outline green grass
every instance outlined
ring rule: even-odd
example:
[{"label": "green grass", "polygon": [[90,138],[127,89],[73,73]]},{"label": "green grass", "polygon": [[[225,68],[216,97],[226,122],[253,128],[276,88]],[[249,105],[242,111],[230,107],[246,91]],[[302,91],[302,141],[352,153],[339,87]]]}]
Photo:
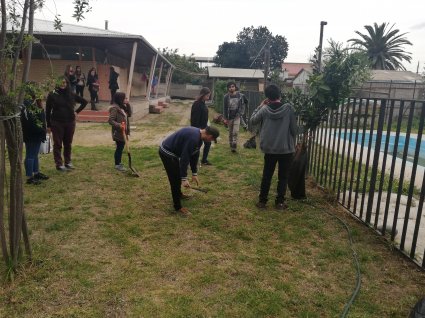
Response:
[{"label": "green grass", "polygon": [[[309,201],[289,201],[289,209],[281,214],[270,207],[262,213],[255,208],[262,167],[262,154],[257,150],[241,149],[238,155],[231,154],[226,143],[226,131],[221,127],[222,141],[211,149],[210,158],[214,165],[199,170],[201,185],[211,190],[206,194],[192,191],[193,198],[183,203],[192,211],[192,217],[184,218],[174,215],[168,181],[155,147],[132,148],[133,165],[143,174],[139,179],[113,170],[113,147],[74,147],[73,153],[76,170],[64,175],[56,171],[50,154],[41,157],[41,169],[52,178],[39,186],[25,186],[25,208],[29,225],[34,258],[32,263],[23,263],[13,284],[4,280],[0,284],[0,317],[335,317],[340,315],[354,288],[356,275],[346,232],[339,222],[324,211],[332,212],[347,222],[352,230],[355,247],[360,259],[363,278],[361,291],[350,311],[350,317],[405,317],[425,288],[425,274],[396,252],[380,237],[353,219],[311,185],[308,191]],[[143,125],[144,129],[162,130],[181,120],[178,115],[162,113],[155,125]],[[0,257],[0,272],[3,278],[6,270]],[[274,181],[270,194],[272,200],[276,186]]]}]

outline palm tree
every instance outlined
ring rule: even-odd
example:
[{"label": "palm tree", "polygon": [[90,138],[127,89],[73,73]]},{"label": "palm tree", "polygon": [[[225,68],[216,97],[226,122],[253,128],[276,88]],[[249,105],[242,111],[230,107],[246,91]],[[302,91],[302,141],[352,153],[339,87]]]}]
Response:
[{"label": "palm tree", "polygon": [[370,61],[372,69],[389,70],[405,70],[405,67],[400,63],[403,61],[411,62],[411,53],[404,50],[403,45],[412,45],[412,43],[405,38],[406,33],[400,34],[398,29],[393,30],[394,24],[389,28],[389,23],[383,23],[379,25],[375,22],[373,26],[367,25],[365,27],[369,34],[363,34],[359,31],[355,31],[362,39],[351,39],[347,42],[352,42],[356,48],[366,53]]}]

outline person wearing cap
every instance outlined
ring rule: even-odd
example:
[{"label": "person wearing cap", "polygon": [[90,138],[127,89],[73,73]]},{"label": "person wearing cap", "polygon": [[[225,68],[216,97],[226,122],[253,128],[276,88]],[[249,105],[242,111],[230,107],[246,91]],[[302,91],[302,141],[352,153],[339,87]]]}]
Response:
[{"label": "person wearing cap", "polygon": [[[193,104],[191,110],[191,116],[190,118],[191,126],[203,129],[207,127],[208,123],[208,116],[209,110],[205,103],[210,97],[211,92],[208,87],[203,87],[200,92],[198,97]],[[209,151],[211,146],[211,142],[204,141],[204,146],[203,153],[201,161],[201,165],[211,165],[207,158],[208,158]]]},{"label": "person wearing cap", "polygon": [[284,203],[288,179],[288,175],[295,147],[296,134],[298,129],[294,110],[291,104],[285,104],[281,103],[281,92],[278,86],[271,84],[266,87],[265,92],[266,99],[261,103],[253,113],[250,119],[250,124],[255,125],[260,124],[260,147],[264,155],[264,164],[258,204],[255,205],[260,209],[265,209],[272,178],[275,170],[276,164],[278,164],[278,177],[277,192],[275,202],[275,208],[278,210],[284,210],[288,206]]},{"label": "person wearing cap", "polygon": [[181,192],[181,186],[190,188],[190,184],[188,180],[187,173],[188,166],[190,165],[192,173],[192,177],[191,181],[199,185],[197,173],[197,167],[199,156],[199,151],[203,142],[216,142],[219,135],[218,129],[214,127],[208,126],[204,129],[200,129],[195,127],[184,127],[175,132],[163,140],[159,149],[159,155],[162,161],[168,177],[171,188],[174,208],[181,216],[189,216],[191,212],[186,208],[182,207],[181,202],[181,198],[188,198]]}]

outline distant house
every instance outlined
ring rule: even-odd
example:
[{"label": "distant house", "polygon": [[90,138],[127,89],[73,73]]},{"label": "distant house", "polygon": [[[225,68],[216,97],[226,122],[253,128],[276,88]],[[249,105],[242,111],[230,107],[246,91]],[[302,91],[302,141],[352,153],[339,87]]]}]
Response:
[{"label": "distant house", "polygon": [[371,70],[371,79],[366,82],[360,87],[355,89],[355,94],[357,97],[370,98],[385,98],[411,100],[425,100],[425,84],[421,75],[408,71],[380,70]]},{"label": "distant house", "polygon": [[211,67],[207,67],[208,77],[212,84],[213,89],[216,80],[223,80],[228,81],[233,80],[236,84],[239,87],[243,90],[254,91],[264,91],[264,74],[263,70],[259,69],[249,69],[227,68]]},{"label": "distant house", "polygon": [[[119,91],[125,92],[129,96],[149,96],[150,88],[154,74],[163,80],[161,93],[166,95],[174,66],[151,45],[144,37],[137,35],[64,23],[61,31],[54,28],[54,22],[50,21],[35,19],[34,24],[34,36],[36,40],[33,49],[29,80],[34,81],[41,81],[52,75],[62,75],[67,64],[74,66],[79,65],[86,76],[90,68],[95,67],[98,73],[100,83],[99,98],[103,100],[110,100],[110,92],[108,88],[109,72],[110,65],[119,73]],[[85,97],[89,96],[86,88]]]},{"label": "distant house", "polygon": [[311,75],[312,73],[312,69],[304,69],[304,68],[299,71],[299,72],[294,78],[292,81],[292,87],[295,88],[299,88],[302,92],[306,93],[308,89],[307,81]]},{"label": "distant house", "polygon": [[287,62],[282,64],[283,79],[285,86],[290,88],[293,87],[297,87],[304,91],[306,90],[307,86],[307,80],[312,73],[312,63],[293,63]]}]

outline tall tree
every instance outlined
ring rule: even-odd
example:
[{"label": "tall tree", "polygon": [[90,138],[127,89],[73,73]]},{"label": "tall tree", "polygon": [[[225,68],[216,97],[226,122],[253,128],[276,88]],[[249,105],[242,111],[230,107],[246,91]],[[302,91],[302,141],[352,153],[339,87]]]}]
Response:
[{"label": "tall tree", "polygon": [[245,27],[242,31],[238,33],[236,42],[224,42],[219,48],[214,59],[215,64],[222,67],[249,68],[262,68],[264,65],[264,50],[266,47],[270,47],[270,65],[272,69],[281,68],[282,61],[286,58],[288,50],[288,44],[284,36],[278,35],[274,35],[264,26],[255,27],[251,26],[249,27]]},{"label": "tall tree", "polygon": [[[31,249],[29,241],[29,234],[24,209],[22,178],[22,157],[23,147],[21,123],[19,118],[20,110],[20,104],[28,75],[31,58],[31,44],[34,38],[32,33],[33,29],[34,11],[42,7],[44,0],[27,0],[23,1],[13,0],[0,0],[1,18],[0,41],[0,245],[3,260],[9,268],[8,273],[12,278],[18,266],[18,257],[21,253],[21,239],[23,238],[25,250],[31,260]],[[74,17],[78,20],[84,19],[84,14],[90,11],[89,0],[73,0],[74,8]],[[25,49],[27,57],[21,80],[17,77],[20,54]],[[6,233],[4,219],[8,220],[8,243],[5,233]],[[59,28],[61,24],[57,14],[54,25]],[[9,168],[5,169],[8,161]],[[6,211],[8,211],[8,217],[6,218]],[[8,206],[4,206],[7,201]]]},{"label": "tall tree", "polygon": [[400,29],[394,29],[394,23],[391,27],[388,23],[383,23],[379,25],[375,22],[373,26],[369,25],[364,26],[367,31],[367,35],[358,31],[354,31],[362,38],[358,39],[353,38],[348,41],[353,43],[354,47],[362,51],[366,52],[372,69],[385,70],[405,70],[405,68],[402,64],[403,61],[411,62],[411,53],[405,51],[404,46],[413,44],[404,36],[408,33],[400,33]]}]

